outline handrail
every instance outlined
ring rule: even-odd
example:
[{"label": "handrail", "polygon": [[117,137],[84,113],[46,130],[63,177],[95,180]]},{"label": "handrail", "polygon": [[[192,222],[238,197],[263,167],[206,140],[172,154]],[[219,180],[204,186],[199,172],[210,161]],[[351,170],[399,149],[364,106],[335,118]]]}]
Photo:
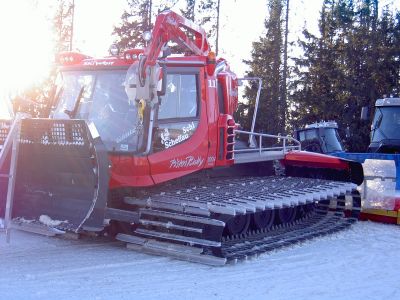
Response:
[{"label": "handrail", "polygon": [[[244,152],[254,152],[258,151],[260,154],[264,151],[267,151],[282,150],[284,154],[290,150],[301,150],[301,143],[296,139],[290,136],[285,136],[275,135],[260,133],[251,132],[239,130],[235,130],[234,132],[240,134],[244,134],[248,135],[252,138],[254,136],[258,137],[259,143],[258,148],[252,148],[240,149],[234,150],[235,153]],[[282,146],[266,147],[262,147],[262,144],[263,138],[273,138],[280,139],[283,144]],[[297,145],[288,145],[288,142],[292,142],[296,144]]]},{"label": "handrail", "polygon": [[[258,81],[258,86],[256,98],[253,115],[251,126],[251,133],[254,133],[255,124],[256,122],[257,114],[259,103],[260,96],[262,87],[262,79],[259,77],[246,77],[242,78],[238,78],[239,83],[240,82],[247,81]],[[255,142],[253,139],[254,135],[250,135],[249,138],[249,143],[250,147],[254,147],[255,146]]]}]

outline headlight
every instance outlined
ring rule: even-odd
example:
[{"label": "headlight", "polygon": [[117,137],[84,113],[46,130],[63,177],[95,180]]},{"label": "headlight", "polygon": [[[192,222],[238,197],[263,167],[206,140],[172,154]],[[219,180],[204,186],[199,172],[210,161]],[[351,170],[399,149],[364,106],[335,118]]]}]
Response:
[{"label": "headlight", "polygon": [[152,36],[151,32],[149,31],[147,31],[142,34],[143,39],[147,42],[151,40]]},{"label": "headlight", "polygon": [[117,45],[114,44],[110,46],[109,51],[112,56],[118,56],[119,52],[119,49]]}]

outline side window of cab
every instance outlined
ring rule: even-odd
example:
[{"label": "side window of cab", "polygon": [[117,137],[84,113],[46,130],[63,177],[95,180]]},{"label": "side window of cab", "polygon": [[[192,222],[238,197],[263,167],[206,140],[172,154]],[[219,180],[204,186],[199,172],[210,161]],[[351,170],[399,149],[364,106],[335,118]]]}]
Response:
[{"label": "side window of cab", "polygon": [[190,72],[179,73],[179,69],[168,69],[166,88],[166,93],[161,98],[161,103],[159,104],[157,118],[155,124],[155,129],[153,141],[153,152],[161,151],[173,147],[182,143],[191,137],[197,128],[199,120],[199,78],[199,72],[194,70]]}]

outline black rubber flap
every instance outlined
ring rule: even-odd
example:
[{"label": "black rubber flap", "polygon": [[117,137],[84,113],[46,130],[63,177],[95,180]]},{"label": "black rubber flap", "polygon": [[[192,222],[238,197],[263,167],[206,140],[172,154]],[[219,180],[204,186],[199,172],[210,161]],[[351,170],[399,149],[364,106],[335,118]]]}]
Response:
[{"label": "black rubber flap", "polygon": [[[3,218],[5,213],[6,198],[7,192],[8,178],[7,178],[0,176],[0,218]],[[4,144],[11,127],[11,120],[0,120],[0,155],[2,155],[2,148]],[[10,154],[6,159],[4,166],[0,166],[0,174],[5,175],[9,173],[10,158]]]},{"label": "black rubber flap", "polygon": [[102,230],[104,221],[104,212],[107,200],[108,178],[108,160],[106,151],[100,139],[92,128],[92,134],[84,120],[60,120],[38,119],[23,119],[21,125],[21,132],[20,136],[13,209],[13,217],[19,217],[28,220],[39,220],[43,223],[62,229],[77,231],[81,229],[96,230]]}]

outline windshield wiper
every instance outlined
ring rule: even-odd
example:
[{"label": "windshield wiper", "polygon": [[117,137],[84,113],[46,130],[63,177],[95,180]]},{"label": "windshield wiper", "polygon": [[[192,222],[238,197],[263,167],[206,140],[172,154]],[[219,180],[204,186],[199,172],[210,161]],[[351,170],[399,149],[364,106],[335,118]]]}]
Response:
[{"label": "windshield wiper", "polygon": [[55,89],[53,93],[52,91],[52,95],[50,99],[49,110],[49,112],[54,113],[54,111],[56,108],[58,102],[61,95],[64,91],[64,87],[62,85],[57,92]]},{"label": "windshield wiper", "polygon": [[69,119],[73,119],[75,118],[79,107],[80,101],[80,100],[82,97],[85,90],[84,86],[82,86],[79,92],[77,97],[74,102],[74,106],[72,110],[69,110],[65,109],[64,112],[65,113],[71,118]]}]

